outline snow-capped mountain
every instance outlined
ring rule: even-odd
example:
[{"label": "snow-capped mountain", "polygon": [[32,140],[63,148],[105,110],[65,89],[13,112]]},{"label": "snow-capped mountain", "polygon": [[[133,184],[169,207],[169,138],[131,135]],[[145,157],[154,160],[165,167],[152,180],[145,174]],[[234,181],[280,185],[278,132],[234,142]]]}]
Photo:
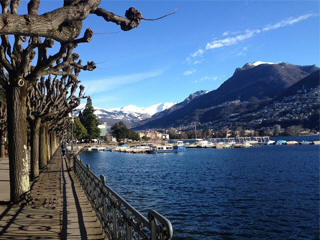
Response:
[{"label": "snow-capped mountain", "polygon": [[114,111],[126,113],[130,114],[131,113],[146,114],[150,116],[150,117],[155,114],[162,111],[167,109],[174,105],[174,103],[161,103],[146,107],[138,107],[134,105],[130,105],[123,107],[119,108],[107,109],[107,111]]},{"label": "snow-capped mountain", "polygon": [[238,68],[238,70],[243,70],[250,69],[256,67],[260,65],[267,65],[265,64],[270,65],[277,64],[279,63],[269,62],[260,61],[256,61],[251,63],[246,63],[242,68]]},{"label": "snow-capped mountain", "polygon": [[[167,109],[174,105],[174,103],[160,103],[147,107],[141,108],[134,105],[129,105],[124,107],[111,109],[95,108],[95,113],[99,121],[107,123],[108,129],[117,122],[121,121],[125,123],[129,127],[133,127],[138,122],[145,119],[149,118],[153,115],[157,113]],[[76,115],[78,115],[80,111],[84,109],[85,105],[81,104],[76,110]]]},{"label": "snow-capped mountain", "polygon": [[270,62],[256,61],[252,63],[248,63],[248,65],[255,66],[257,66],[263,64],[275,64],[277,63]]}]

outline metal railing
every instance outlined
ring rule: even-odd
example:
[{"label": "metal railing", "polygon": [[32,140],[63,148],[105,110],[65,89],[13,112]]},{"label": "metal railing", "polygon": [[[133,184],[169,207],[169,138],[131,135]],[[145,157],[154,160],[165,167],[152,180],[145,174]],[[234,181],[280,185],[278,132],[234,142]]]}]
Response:
[{"label": "metal railing", "polygon": [[101,223],[104,231],[109,239],[123,239],[127,240],[136,239],[165,240],[170,240],[173,235],[173,229],[170,221],[155,211],[151,210],[148,211],[148,219],[140,213],[113,190],[108,186],[106,184],[105,177],[101,174],[99,180],[90,170],[88,165],[84,166],[81,161],[78,155],[73,157],[74,161],[74,171],[87,195],[88,198],[96,212],[97,216]]}]

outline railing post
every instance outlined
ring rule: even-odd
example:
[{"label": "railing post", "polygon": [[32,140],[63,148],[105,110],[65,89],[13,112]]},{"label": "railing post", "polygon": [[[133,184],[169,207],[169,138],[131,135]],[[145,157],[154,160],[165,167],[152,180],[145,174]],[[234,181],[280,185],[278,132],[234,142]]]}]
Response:
[{"label": "railing post", "polygon": [[156,240],[157,235],[156,226],[156,221],[154,217],[155,216],[149,215],[150,228],[151,232],[151,240]]},{"label": "railing post", "polygon": [[112,234],[114,239],[117,239],[117,228],[118,230],[117,223],[117,201],[113,196],[112,201],[113,209],[112,209],[113,225],[113,232]]},{"label": "railing post", "polygon": [[100,201],[101,207],[101,211],[99,211],[98,216],[99,214],[100,221],[104,230],[105,230],[106,226],[107,226],[104,215],[106,211],[106,204],[105,200],[106,198],[105,193],[103,187],[106,186],[105,176],[104,175],[100,175],[100,180],[102,185],[101,190],[101,203]]},{"label": "railing post", "polygon": [[127,208],[126,211],[126,216],[128,220],[127,222],[126,220],[126,238],[127,240],[131,240],[132,238],[132,227],[130,225],[129,219],[131,214],[129,210]]},{"label": "railing post", "polygon": [[104,175],[100,175],[100,179],[103,185],[107,185],[106,184],[105,176]]}]

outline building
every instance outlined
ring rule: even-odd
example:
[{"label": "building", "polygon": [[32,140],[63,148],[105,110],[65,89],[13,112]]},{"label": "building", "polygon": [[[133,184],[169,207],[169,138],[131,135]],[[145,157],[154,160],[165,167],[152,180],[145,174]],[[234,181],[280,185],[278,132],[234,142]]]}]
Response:
[{"label": "building", "polygon": [[146,130],[148,131],[144,131],[138,132],[138,133],[140,137],[141,138],[146,137],[150,139],[151,140],[169,140],[169,134],[164,134],[156,131],[150,130]]}]

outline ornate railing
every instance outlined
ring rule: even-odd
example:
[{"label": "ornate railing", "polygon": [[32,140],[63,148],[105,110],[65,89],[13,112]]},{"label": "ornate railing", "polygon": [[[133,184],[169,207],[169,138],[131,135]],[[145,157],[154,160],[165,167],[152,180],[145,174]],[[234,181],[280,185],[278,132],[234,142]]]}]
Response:
[{"label": "ornate railing", "polygon": [[95,176],[90,170],[88,165],[84,166],[81,162],[79,156],[74,156],[74,171],[78,178],[101,223],[104,231],[109,239],[123,239],[127,240],[136,239],[141,239],[160,240],[171,239],[173,235],[173,230],[170,221],[155,211],[151,210],[148,211],[148,219],[140,213],[113,190],[108,186],[106,184],[104,176],[100,174],[100,179]]}]

